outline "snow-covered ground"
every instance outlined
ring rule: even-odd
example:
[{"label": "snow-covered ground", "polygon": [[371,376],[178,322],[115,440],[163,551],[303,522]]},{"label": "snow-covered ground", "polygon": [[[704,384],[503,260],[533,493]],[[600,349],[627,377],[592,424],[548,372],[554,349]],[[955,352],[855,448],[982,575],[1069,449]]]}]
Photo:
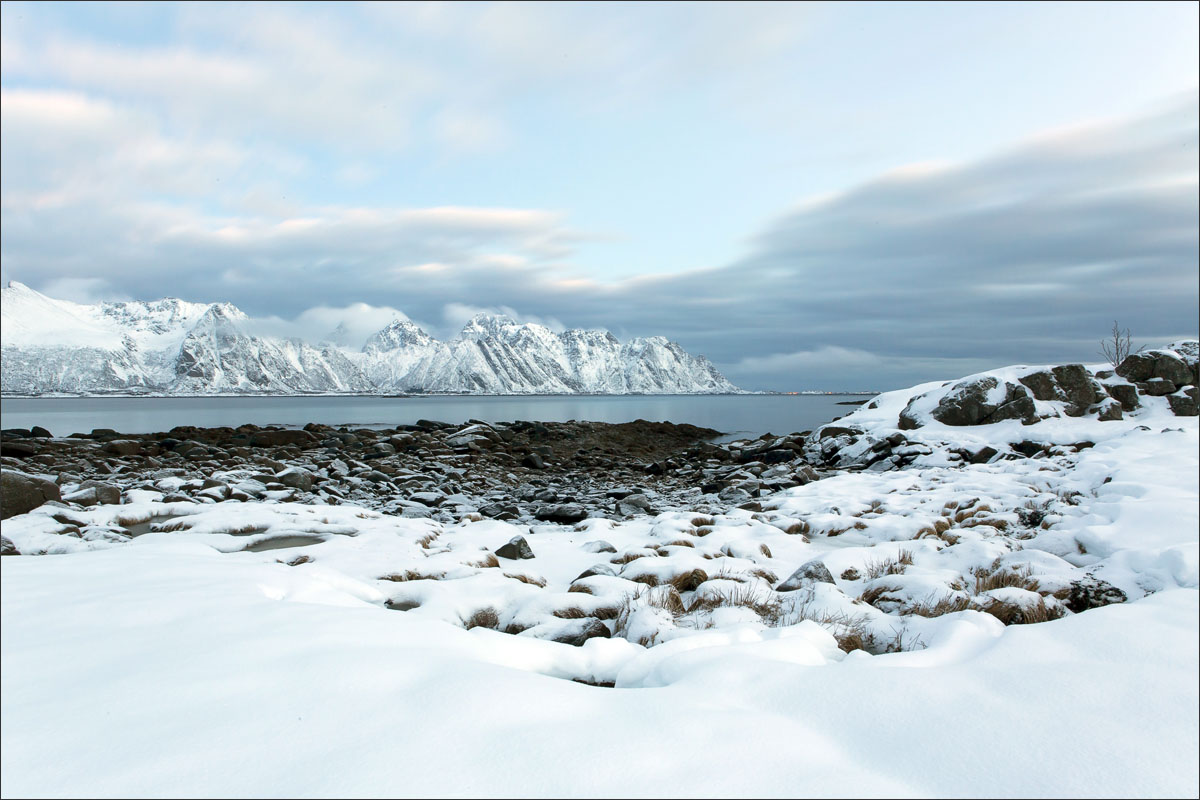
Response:
[{"label": "snow-covered ground", "polygon": [[[846,472],[759,499],[758,508],[521,527],[468,514],[455,524],[392,517],[362,508],[284,503],[162,503],[160,491],[133,490],[124,504],[71,510],[44,506],[2,524],[18,550],[52,555],[3,559],[1,780],[4,795],[316,796],[321,795],[732,796],[1197,796],[1200,656],[1200,515],[1197,417],[1174,417],[1163,398],[1145,398],[1142,408],[1120,420],[1065,418],[952,428],[933,422],[905,433],[919,457],[903,470]],[[842,421],[884,436],[896,430],[898,413],[929,385],[886,395]],[[998,448],[1029,439],[1059,445],[1037,456],[969,464],[948,456],[948,445]],[[534,557],[496,559],[495,551],[521,535]]]}]

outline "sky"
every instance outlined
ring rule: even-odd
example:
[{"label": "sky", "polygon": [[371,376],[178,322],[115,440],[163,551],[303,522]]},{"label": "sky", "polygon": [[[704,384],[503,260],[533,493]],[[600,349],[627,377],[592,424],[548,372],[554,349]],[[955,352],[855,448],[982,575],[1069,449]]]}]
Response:
[{"label": "sky", "polygon": [[0,277],[75,302],[165,297],[234,303],[267,330],[318,340],[341,320],[361,330],[403,315],[447,339],[475,312],[492,311],[561,328],[607,328],[619,337],[662,335],[711,360],[742,388],[885,390],[1015,363],[1094,362],[1114,319],[1151,347],[1198,334],[1199,10],[1198,3],[665,3],[69,4],[0,3]]}]

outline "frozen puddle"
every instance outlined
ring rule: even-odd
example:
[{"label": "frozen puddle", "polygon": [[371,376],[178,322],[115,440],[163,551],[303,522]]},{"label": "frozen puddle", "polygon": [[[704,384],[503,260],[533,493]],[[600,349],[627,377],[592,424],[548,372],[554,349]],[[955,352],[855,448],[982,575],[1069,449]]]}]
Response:
[{"label": "frozen puddle", "polygon": [[327,540],[323,537],[312,535],[285,535],[262,540],[251,544],[243,549],[244,552],[259,552],[300,547],[322,543]]}]

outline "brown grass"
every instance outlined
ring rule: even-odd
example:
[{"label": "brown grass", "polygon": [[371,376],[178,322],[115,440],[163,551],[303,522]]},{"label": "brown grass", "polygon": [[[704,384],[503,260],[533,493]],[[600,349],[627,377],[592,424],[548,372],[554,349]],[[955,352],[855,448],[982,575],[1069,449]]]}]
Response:
[{"label": "brown grass", "polygon": [[1060,608],[1047,606],[1042,598],[1038,598],[1036,603],[1028,605],[1022,605],[994,599],[982,607],[983,611],[995,617],[1005,625],[1026,624],[1032,624],[1049,621],[1061,617],[1064,613]]},{"label": "brown grass", "polygon": [[489,553],[477,561],[471,562],[464,562],[466,566],[483,569],[484,568],[496,568],[500,566],[500,563],[494,554]]},{"label": "brown grass", "polygon": [[908,566],[913,565],[913,553],[908,550],[900,550],[896,556],[879,560],[869,561],[864,567],[868,581],[887,575],[903,574]]},{"label": "brown grass", "polygon": [[782,617],[782,600],[773,593],[748,585],[739,585],[734,587],[713,589],[696,598],[687,609],[687,613],[702,611],[709,611],[724,607],[739,607],[752,609],[766,624],[778,624]]},{"label": "brown grass", "polygon": [[544,579],[527,575],[515,573],[503,573],[504,577],[516,580],[526,584],[535,586],[539,588],[545,588],[547,583]]},{"label": "brown grass", "polygon": [[694,544],[687,540],[675,540],[667,543],[664,547],[668,547],[675,546],[683,547],[694,548]]},{"label": "brown grass", "polygon": [[379,580],[385,580],[395,582],[402,582],[424,580],[439,580],[445,577],[445,572],[431,573],[423,573],[419,571],[410,569],[403,572],[388,574],[380,577]]},{"label": "brown grass", "polygon": [[762,555],[767,558],[773,558],[771,551],[768,546],[764,543],[759,545],[759,550]]},{"label": "brown grass", "polygon": [[810,523],[804,520],[791,524],[783,531],[790,535],[803,535],[809,533],[811,529]]},{"label": "brown grass", "polygon": [[1013,587],[1039,593],[1040,588],[1037,580],[1032,577],[1032,570],[1028,567],[1021,569],[1008,569],[1000,568],[998,564],[994,563],[990,569],[976,570],[973,573],[975,580],[975,594],[981,594],[987,591],[995,589]]},{"label": "brown grass", "polygon": [[699,537],[703,537],[708,535],[712,533],[714,529],[712,526],[702,526],[695,529],[694,535]]},{"label": "brown grass", "polygon": [[558,609],[552,612],[553,616],[562,619],[580,619],[592,616],[583,609],[577,606],[572,606],[566,608]]},{"label": "brown grass", "polygon": [[861,576],[858,570],[852,567],[844,570],[840,576],[841,580],[852,581],[860,580]]},{"label": "brown grass", "polygon": [[567,589],[568,593],[582,593],[590,595],[594,594],[592,590],[586,585],[576,583],[578,584],[573,584]]},{"label": "brown grass", "polygon": [[903,607],[898,611],[902,615],[914,615],[931,618],[968,609],[971,605],[970,598],[964,595],[949,595],[936,600],[931,597],[917,603]]},{"label": "brown grass", "polygon": [[670,578],[668,582],[679,592],[692,591],[708,580],[708,575],[704,570],[698,569],[694,569],[687,572],[681,573]]},{"label": "brown grass", "polygon": [[599,607],[594,610],[592,616],[602,620],[616,619],[620,612],[620,607]]},{"label": "brown grass", "polygon": [[904,591],[902,587],[885,583],[867,588],[858,599],[865,603],[874,606],[879,599],[884,595],[890,592],[899,592]]},{"label": "brown grass", "polygon": [[491,607],[487,607],[478,610],[472,614],[469,618],[462,620],[464,627],[469,630],[478,627],[488,628],[494,630],[499,628],[499,615],[495,608]]},{"label": "brown grass", "polygon": [[646,553],[628,552],[614,557],[610,559],[610,563],[623,565],[647,556]]},{"label": "brown grass", "polygon": [[649,586],[650,587],[655,587],[659,585],[658,577],[652,573],[648,573],[630,578],[631,581]]},{"label": "brown grass", "polygon": [[748,571],[748,574],[758,577],[771,584],[777,583],[779,579],[777,575],[772,571],[761,568],[753,568]]},{"label": "brown grass", "polygon": [[698,516],[691,519],[690,524],[697,528],[706,527],[710,527],[715,524],[715,520],[711,517],[702,516]]},{"label": "brown grass", "polygon": [[433,542],[439,538],[440,534],[435,532],[434,533],[430,533],[423,536],[417,540],[417,544],[424,549],[429,549]]}]

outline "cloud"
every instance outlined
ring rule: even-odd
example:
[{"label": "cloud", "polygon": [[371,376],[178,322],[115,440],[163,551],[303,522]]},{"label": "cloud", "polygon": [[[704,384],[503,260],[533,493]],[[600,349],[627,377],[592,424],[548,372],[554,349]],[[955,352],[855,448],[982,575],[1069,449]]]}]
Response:
[{"label": "cloud", "polygon": [[257,335],[287,338],[298,338],[313,344],[328,342],[353,350],[359,350],[369,337],[397,319],[410,319],[404,312],[396,308],[375,306],[360,302],[338,307],[319,305],[305,310],[291,319],[284,319],[277,316],[251,317],[246,326],[247,330]]},{"label": "cloud", "polygon": [[127,295],[114,291],[105,279],[97,278],[59,278],[44,284],[40,290],[45,294],[54,298],[84,304],[93,304],[104,301],[120,301],[132,299]]},{"label": "cloud", "polygon": [[567,327],[555,317],[541,317],[522,313],[509,306],[488,307],[476,306],[452,301],[443,307],[442,315],[446,325],[442,338],[452,338],[469,321],[478,314],[483,314],[507,316],[521,323],[530,323],[544,326],[555,332],[563,332]]}]

